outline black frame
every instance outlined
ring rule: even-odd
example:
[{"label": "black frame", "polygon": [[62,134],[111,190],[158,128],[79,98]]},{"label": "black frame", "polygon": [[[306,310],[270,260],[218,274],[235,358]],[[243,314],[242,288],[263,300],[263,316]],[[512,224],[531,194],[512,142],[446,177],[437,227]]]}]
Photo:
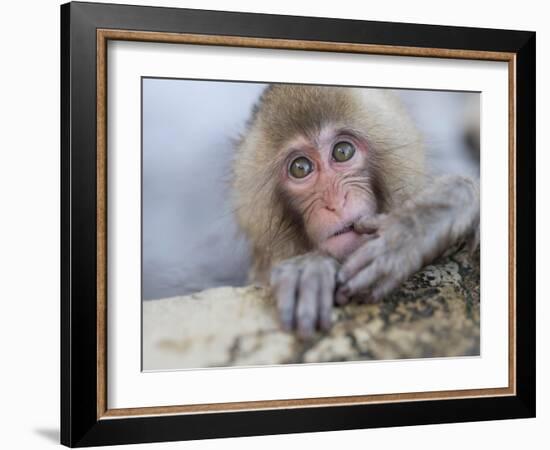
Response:
[{"label": "black frame", "polygon": [[[337,430],[363,428],[535,417],[535,89],[535,33],[531,32],[257,14],[87,3],[78,3],[61,5],[61,443],[70,446],[83,446]],[[516,53],[516,173],[517,205],[516,234],[517,238],[516,375],[517,396],[421,401],[237,412],[97,419],[97,298],[96,275],[97,265],[96,242],[96,32],[97,28],[271,38],[505,52]]]}]

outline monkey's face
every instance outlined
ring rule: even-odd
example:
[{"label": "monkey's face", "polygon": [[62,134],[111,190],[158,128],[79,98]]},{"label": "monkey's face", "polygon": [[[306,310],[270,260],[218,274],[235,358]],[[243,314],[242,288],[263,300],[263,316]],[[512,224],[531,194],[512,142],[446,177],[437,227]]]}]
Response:
[{"label": "monkey's face", "polygon": [[304,231],[315,248],[328,253],[340,261],[363,243],[366,237],[354,231],[353,224],[358,218],[375,214],[377,206],[372,184],[372,173],[369,169],[369,149],[366,141],[348,130],[325,128],[314,137],[300,136],[294,139],[286,146],[287,152],[282,177],[283,190],[290,203],[291,208],[303,219]]}]

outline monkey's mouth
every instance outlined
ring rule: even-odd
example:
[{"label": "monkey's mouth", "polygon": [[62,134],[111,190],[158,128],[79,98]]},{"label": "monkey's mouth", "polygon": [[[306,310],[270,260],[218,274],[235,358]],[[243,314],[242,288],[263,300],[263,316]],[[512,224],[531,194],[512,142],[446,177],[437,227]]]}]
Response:
[{"label": "monkey's mouth", "polygon": [[330,237],[334,237],[342,235],[346,233],[354,231],[354,225],[352,224],[350,224],[346,226],[330,236]]},{"label": "monkey's mouth", "polygon": [[320,245],[320,249],[324,250],[338,260],[342,260],[359,246],[361,242],[361,235],[356,232],[353,223],[350,223],[337,230],[337,231],[328,236]]}]

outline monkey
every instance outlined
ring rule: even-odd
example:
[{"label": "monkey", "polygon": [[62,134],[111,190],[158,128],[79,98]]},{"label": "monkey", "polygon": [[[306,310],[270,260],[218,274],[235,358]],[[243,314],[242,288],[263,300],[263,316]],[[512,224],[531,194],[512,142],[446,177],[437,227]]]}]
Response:
[{"label": "monkey", "polygon": [[388,90],[309,85],[273,84],[265,88],[253,109],[244,132],[236,144],[232,169],[231,194],[238,225],[250,243],[251,251],[250,280],[269,287],[275,298],[278,315],[283,331],[296,331],[300,337],[307,339],[317,332],[330,329],[333,307],[353,301],[380,302],[414,273],[433,261],[454,244],[464,242],[473,252],[479,244],[479,189],[476,181],[457,175],[431,176],[426,169],[425,152],[421,134],[397,96]]}]

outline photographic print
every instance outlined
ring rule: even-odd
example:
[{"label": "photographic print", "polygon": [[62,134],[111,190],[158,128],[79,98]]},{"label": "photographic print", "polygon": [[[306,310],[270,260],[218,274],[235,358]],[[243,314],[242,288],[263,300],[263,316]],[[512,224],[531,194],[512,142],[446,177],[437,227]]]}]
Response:
[{"label": "photographic print", "polygon": [[479,178],[480,174],[480,92],[423,90],[142,77],[142,367],[145,371],[357,361],[480,356]]},{"label": "photographic print", "polygon": [[71,447],[535,417],[534,189],[535,143],[535,32],[88,3],[74,3],[61,6],[61,442]]}]

